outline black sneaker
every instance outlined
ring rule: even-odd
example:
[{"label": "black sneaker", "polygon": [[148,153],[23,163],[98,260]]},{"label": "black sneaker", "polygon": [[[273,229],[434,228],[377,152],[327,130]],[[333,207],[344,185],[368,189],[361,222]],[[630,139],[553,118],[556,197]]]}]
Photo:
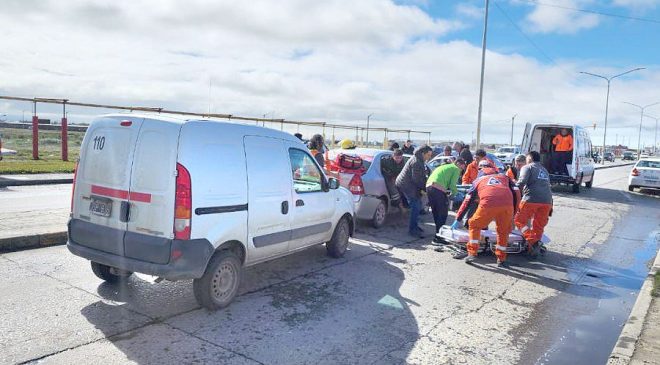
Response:
[{"label": "black sneaker", "polygon": [[469,255],[470,254],[466,255],[465,260],[464,260],[466,264],[471,264],[475,262],[477,256]]},{"label": "black sneaker", "polygon": [[541,251],[541,243],[542,242],[538,241],[534,243],[529,247],[528,255],[530,259],[537,259]]},{"label": "black sneaker", "polygon": [[507,262],[505,261],[501,261],[499,258],[497,261],[497,267],[500,268],[507,268],[509,266]]}]

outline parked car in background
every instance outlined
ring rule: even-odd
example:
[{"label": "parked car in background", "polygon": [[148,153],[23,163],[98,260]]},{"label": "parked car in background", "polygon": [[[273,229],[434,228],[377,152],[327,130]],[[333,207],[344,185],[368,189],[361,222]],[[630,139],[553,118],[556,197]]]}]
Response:
[{"label": "parked car in background", "polygon": [[339,257],[345,253],[354,228],[352,195],[333,178],[328,178],[302,142],[290,134],[273,129],[204,120],[188,120],[147,115],[116,114],[99,117],[91,123],[82,143],[80,158],[74,177],[67,247],[73,254],[90,260],[93,274],[109,283],[120,281],[137,272],[172,280],[192,280],[194,297],[201,306],[212,310],[227,306],[238,293],[243,268],[325,243],[328,256]]},{"label": "parked car in background", "polygon": [[600,163],[602,162],[602,158],[600,154],[597,152],[596,152],[592,154],[592,157],[595,163]]},{"label": "parked car in background", "polygon": [[[390,198],[382,172],[381,165],[382,159],[392,155],[392,151],[368,148],[357,148],[353,149],[334,149],[329,151],[327,155],[326,168],[330,174],[338,179],[341,186],[345,187],[352,193],[356,219],[370,222],[372,226],[379,228],[384,224],[390,205]],[[339,163],[342,155],[357,158],[353,161],[359,161],[359,166],[351,165],[343,166]],[[411,155],[404,155],[404,162],[409,159]]]},{"label": "parked car in background", "polygon": [[629,177],[628,190],[632,191],[636,188],[660,188],[660,158],[642,158],[634,166]]},{"label": "parked car in background", "polygon": [[610,152],[606,152],[604,155],[604,159],[607,161],[614,162],[615,160],[615,156],[614,154]]},{"label": "parked car in background", "polygon": [[494,155],[502,162],[507,165],[512,165],[516,156],[520,154],[520,148],[516,146],[503,146],[498,148]]},{"label": "parked car in background", "polygon": [[623,154],[622,160],[629,160],[634,161],[635,159],[635,154],[633,152],[629,151],[625,151]]}]

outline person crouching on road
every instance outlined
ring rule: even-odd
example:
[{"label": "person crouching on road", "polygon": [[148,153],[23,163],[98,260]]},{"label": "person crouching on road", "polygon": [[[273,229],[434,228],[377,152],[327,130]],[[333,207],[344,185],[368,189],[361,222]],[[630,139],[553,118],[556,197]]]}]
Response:
[{"label": "person crouching on road", "polygon": [[507,177],[513,182],[516,183],[518,180],[520,172],[523,166],[527,164],[526,156],[521,154],[522,155],[517,155],[515,159],[514,160],[514,164],[509,167],[506,172]]},{"label": "person crouching on road", "polygon": [[[517,185],[521,190],[523,195],[518,212],[515,217],[514,221],[516,226],[521,232],[525,238],[528,244],[528,251],[531,257],[535,257],[539,254],[541,247],[540,241],[543,235],[544,229],[548,222],[552,209],[552,195],[548,172],[540,163],[541,158],[539,152],[532,151],[527,154],[527,164],[521,169],[519,179]],[[532,221],[531,229],[527,224],[530,220]]]},{"label": "person crouching on road", "polygon": [[450,196],[455,196],[458,192],[457,185],[460,175],[466,166],[465,162],[462,158],[458,158],[454,163],[446,164],[437,167],[431,174],[426,183],[426,189],[429,201],[432,211],[436,228],[436,235],[440,229],[446,222],[448,216]]},{"label": "person crouching on road", "polygon": [[501,174],[489,160],[482,160],[481,165],[482,176],[475,180],[458,212],[456,222],[452,225],[453,229],[466,213],[470,203],[474,198],[479,200],[477,209],[473,215],[468,221],[469,227],[469,240],[467,246],[467,252],[466,263],[472,263],[476,258],[480,244],[481,230],[487,228],[491,221],[496,220],[497,242],[495,254],[497,258],[497,263],[499,267],[505,266],[506,252],[508,245],[508,239],[512,229],[512,218],[518,202],[514,184],[505,175]]},{"label": "person crouching on road", "polygon": [[424,145],[416,149],[413,156],[406,163],[403,169],[396,179],[396,186],[404,195],[408,203],[410,210],[409,229],[409,234],[413,236],[422,238],[424,235],[423,230],[419,227],[418,222],[419,215],[422,208],[421,201],[422,192],[425,191],[427,178],[425,162],[431,158],[433,151],[431,147]]},{"label": "person crouching on road", "polygon": [[475,153],[473,162],[467,165],[465,172],[462,178],[462,184],[467,185],[471,184],[477,179],[479,171],[479,161],[486,159],[486,152],[482,149],[478,149]]}]

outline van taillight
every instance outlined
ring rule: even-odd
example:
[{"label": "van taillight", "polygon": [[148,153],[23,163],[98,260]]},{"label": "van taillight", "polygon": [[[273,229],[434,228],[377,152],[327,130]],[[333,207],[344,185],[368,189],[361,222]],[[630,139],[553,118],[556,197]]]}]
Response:
[{"label": "van taillight", "polygon": [[360,174],[357,173],[353,175],[353,176],[349,183],[349,189],[353,195],[360,195],[364,194],[364,188],[362,179]]},{"label": "van taillight", "polygon": [[70,206],[70,214],[72,217],[74,205],[75,188],[76,182],[77,173],[79,162],[80,161],[76,161],[74,169],[74,173],[72,183],[71,203]]},{"label": "van taillight", "polygon": [[631,175],[634,176],[639,176],[639,171],[635,168],[633,168],[631,172]]},{"label": "van taillight", "polygon": [[174,232],[175,239],[186,240],[190,240],[191,230],[192,202],[191,185],[191,179],[188,170],[181,164],[177,163],[177,175],[176,180],[175,203]]}]

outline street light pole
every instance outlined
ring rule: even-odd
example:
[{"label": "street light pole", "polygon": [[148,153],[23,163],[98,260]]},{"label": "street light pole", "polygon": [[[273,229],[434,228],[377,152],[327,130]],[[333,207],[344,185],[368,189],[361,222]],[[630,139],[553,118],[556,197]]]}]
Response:
[{"label": "street light pole", "polygon": [[655,117],[648,115],[644,115],[647,117],[653,119],[655,119],[656,122],[655,125],[654,142],[653,149],[654,156],[657,156],[657,138],[658,126],[658,122],[660,119],[660,118]]},{"label": "street light pole", "polygon": [[[596,77],[601,78],[607,81],[607,89],[606,104],[605,117],[604,128],[603,145],[603,149],[602,153],[604,157],[606,146],[606,137],[608,117],[609,96],[610,90],[610,85],[612,80],[616,78],[627,74],[636,71],[646,69],[644,68],[635,68],[619,74],[609,77],[604,76],[587,72],[580,72],[580,73]],[[603,157],[602,164],[605,164],[605,161]]]},{"label": "street light pole", "polygon": [[485,8],[484,29],[482,43],[481,71],[480,85],[479,98],[478,117],[477,126],[476,145],[475,150],[480,148],[480,139],[481,125],[482,113],[483,91],[484,80],[485,66],[485,58],[487,39],[488,12],[489,6],[489,0],[485,0]]},{"label": "street light pole", "polygon": [[367,148],[369,144],[369,129],[370,117],[374,114],[369,114],[367,118],[367,125],[366,136]]},{"label": "street light pole", "polygon": [[640,122],[638,140],[637,159],[639,160],[641,157],[641,133],[644,114],[644,110],[649,107],[654,106],[660,104],[660,102],[658,102],[646,105],[647,106],[642,106],[628,102],[622,102],[624,103],[639,108],[641,113],[640,116]]},{"label": "street light pole", "polygon": [[513,146],[513,142],[514,124],[514,120],[517,115],[516,113],[511,119],[511,135],[510,146]]}]

